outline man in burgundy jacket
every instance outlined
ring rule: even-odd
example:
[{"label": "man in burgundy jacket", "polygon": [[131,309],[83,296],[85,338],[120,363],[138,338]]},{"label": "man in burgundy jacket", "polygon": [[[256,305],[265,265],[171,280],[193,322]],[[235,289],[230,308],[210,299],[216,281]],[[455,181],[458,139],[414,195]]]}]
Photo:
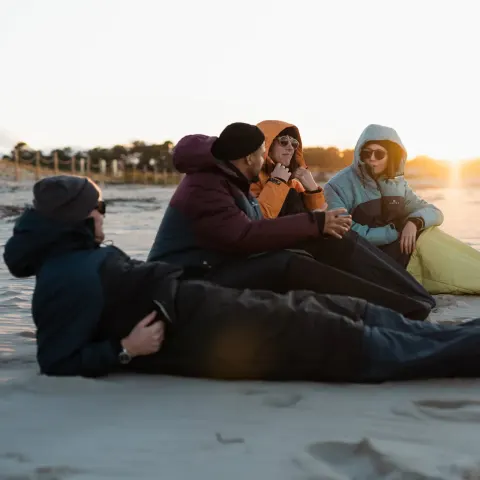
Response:
[{"label": "man in burgundy jacket", "polygon": [[338,245],[338,256],[349,255],[348,249],[352,246],[347,242],[339,241],[350,228],[352,218],[342,209],[325,212],[308,212],[271,219],[263,219],[257,200],[250,193],[250,183],[255,180],[263,165],[265,150],[263,133],[254,125],[235,123],[226,127],[218,138],[201,135],[190,135],[182,138],[175,148],[173,160],[176,169],[186,175],[174,194],[166,211],[148,258],[149,261],[161,261],[182,266],[190,278],[202,278],[228,287],[272,290],[281,293],[293,290],[310,290],[320,293],[340,294],[362,298],[397,311],[410,318],[425,319],[435,303],[428,294],[407,281],[401,274],[392,279],[394,288],[388,288],[316,260],[301,250],[284,249],[300,249],[303,242],[314,242],[327,236]]}]

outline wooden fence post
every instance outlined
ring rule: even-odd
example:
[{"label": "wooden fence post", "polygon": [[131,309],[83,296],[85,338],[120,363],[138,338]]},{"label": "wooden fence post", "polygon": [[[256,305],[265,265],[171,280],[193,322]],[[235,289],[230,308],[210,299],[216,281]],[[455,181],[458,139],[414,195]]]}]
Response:
[{"label": "wooden fence post", "polygon": [[35,158],[35,178],[37,181],[40,180],[41,174],[41,162],[40,151],[36,151]]},{"label": "wooden fence post", "polygon": [[162,157],[163,175],[163,181],[164,185],[167,185],[168,181],[168,173],[167,168],[166,161],[165,157]]},{"label": "wooden fence post", "polygon": [[18,148],[15,148],[14,155],[14,165],[15,175],[15,179],[18,183],[20,180],[20,167],[19,169],[20,156],[18,150]]},{"label": "wooden fence post", "polygon": [[58,152],[56,151],[55,150],[53,158],[54,166],[54,174],[57,175],[58,175],[58,159]]}]

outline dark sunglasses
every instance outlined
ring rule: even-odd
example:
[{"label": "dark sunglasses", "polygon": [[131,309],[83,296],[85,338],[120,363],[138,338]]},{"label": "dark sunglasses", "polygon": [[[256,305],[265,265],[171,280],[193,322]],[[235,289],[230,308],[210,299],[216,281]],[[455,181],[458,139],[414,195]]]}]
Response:
[{"label": "dark sunglasses", "polygon": [[99,200],[95,209],[102,215],[105,216],[106,214],[106,204],[104,201],[100,200]]},{"label": "dark sunglasses", "polygon": [[378,160],[382,160],[386,157],[387,153],[383,150],[377,149],[374,150],[365,148],[361,151],[360,156],[361,160],[364,161],[371,159],[373,153],[373,155],[374,159]]},{"label": "dark sunglasses", "polygon": [[279,144],[283,147],[287,147],[290,143],[294,149],[297,149],[299,145],[299,142],[294,138],[288,135],[283,135],[285,136],[278,137],[277,140]]}]

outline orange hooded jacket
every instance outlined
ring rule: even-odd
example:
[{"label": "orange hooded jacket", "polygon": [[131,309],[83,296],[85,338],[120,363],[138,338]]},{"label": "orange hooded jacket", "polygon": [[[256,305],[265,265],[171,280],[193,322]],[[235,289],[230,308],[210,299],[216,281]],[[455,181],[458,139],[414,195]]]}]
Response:
[{"label": "orange hooded jacket", "polygon": [[266,145],[265,163],[259,176],[259,181],[251,185],[251,192],[257,199],[260,205],[261,210],[265,218],[276,218],[280,212],[290,189],[293,188],[298,192],[303,194],[305,207],[310,211],[320,208],[324,205],[325,201],[323,190],[319,188],[320,192],[310,193],[306,192],[301,183],[297,179],[292,179],[285,183],[276,184],[272,182],[268,182],[271,173],[275,166],[275,162],[267,155],[274,140],[281,132],[287,128],[292,128],[295,132],[295,138],[299,141],[299,145],[294,154],[291,164],[291,169],[292,173],[297,167],[306,167],[303,154],[301,137],[298,128],[294,125],[286,122],[275,120],[267,120],[261,122],[257,125],[265,135],[265,147]]}]

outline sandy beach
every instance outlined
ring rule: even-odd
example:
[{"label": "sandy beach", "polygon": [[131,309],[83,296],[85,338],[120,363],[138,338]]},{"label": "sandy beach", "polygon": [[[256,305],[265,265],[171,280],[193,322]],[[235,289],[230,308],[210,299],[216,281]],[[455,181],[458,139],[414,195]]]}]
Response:
[{"label": "sandy beach", "polygon": [[[29,314],[33,281],[12,279],[2,261],[0,272],[0,480],[115,479],[291,479],[296,480],[393,479],[480,479],[480,380],[450,380],[384,384],[376,386],[257,382],[222,382],[160,376],[114,375],[104,379],[50,378],[39,375],[35,357],[34,328]],[[133,256],[144,260],[172,190],[147,187],[116,187],[104,191],[111,204],[106,224],[108,237]],[[418,193],[440,206],[446,215],[445,230],[479,249],[480,227],[474,217],[480,198],[480,190],[426,189]],[[430,320],[437,322],[458,322],[480,316],[480,297],[439,296]],[[30,186],[7,186],[0,188],[0,204],[4,217],[0,222],[0,241],[2,246],[10,234],[15,212],[31,199]]]}]

